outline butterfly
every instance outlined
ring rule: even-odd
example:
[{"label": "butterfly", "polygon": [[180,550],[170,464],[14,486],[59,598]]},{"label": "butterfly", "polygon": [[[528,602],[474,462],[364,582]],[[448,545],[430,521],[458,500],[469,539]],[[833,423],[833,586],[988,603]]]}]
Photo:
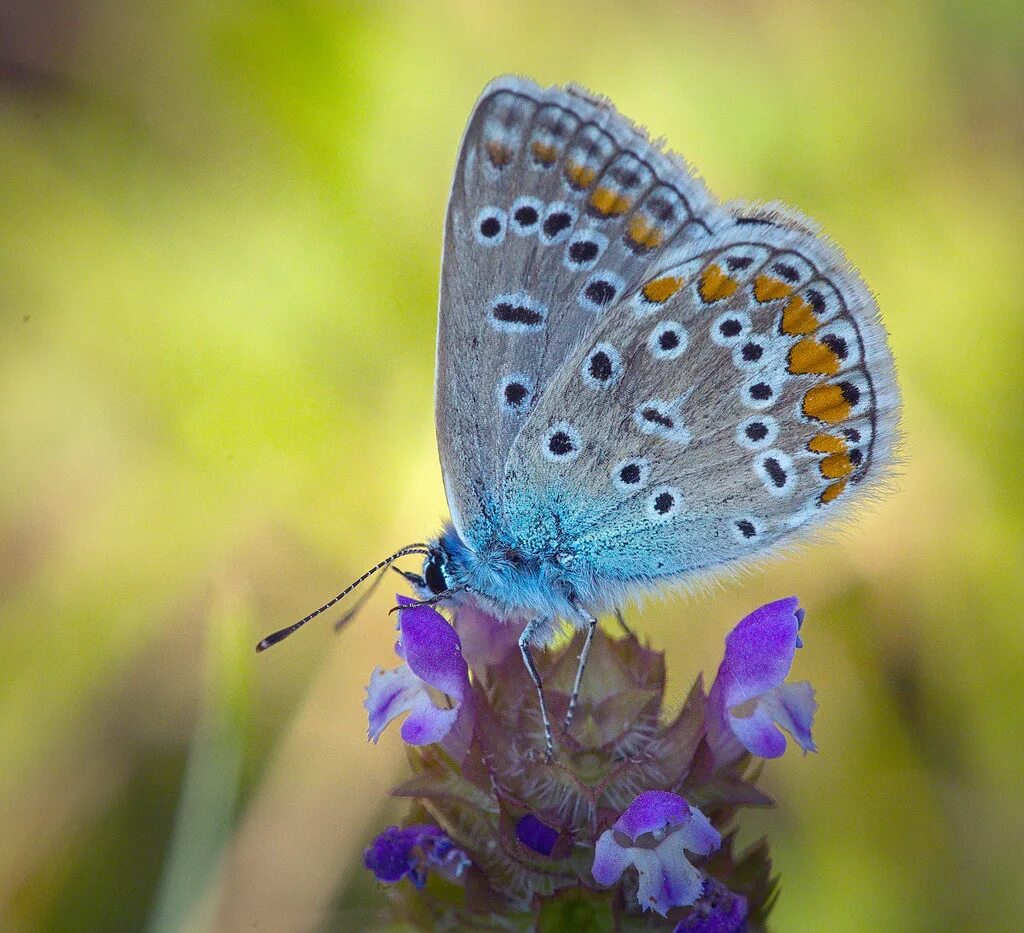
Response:
[{"label": "butterfly", "polygon": [[536,687],[550,760],[554,737],[532,649],[549,644],[566,622],[587,632],[564,727],[570,723],[598,616],[645,594],[687,584],[772,551],[815,528],[864,495],[892,462],[900,407],[893,363],[875,301],[856,271],[811,220],[781,205],[720,204],[681,158],[663,150],[610,104],[574,86],[543,88],[524,78],[504,76],[488,84],[471,114],[459,151],[445,222],[436,371],[436,430],[450,521],[437,538],[392,554],[319,610],[260,643],[265,649],[332,605],[372,574],[409,554],[424,556],[422,573],[404,573],[426,603],[472,599],[500,619],[526,619],[519,646]]}]

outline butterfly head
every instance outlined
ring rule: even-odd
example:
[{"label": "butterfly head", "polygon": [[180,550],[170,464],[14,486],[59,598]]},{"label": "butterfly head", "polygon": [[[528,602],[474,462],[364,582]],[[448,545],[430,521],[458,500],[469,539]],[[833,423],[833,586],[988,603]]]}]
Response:
[{"label": "butterfly head", "polygon": [[413,587],[419,598],[428,599],[453,591],[463,589],[467,583],[467,557],[469,552],[456,531],[450,525],[435,539],[428,541],[421,573],[398,571]]}]

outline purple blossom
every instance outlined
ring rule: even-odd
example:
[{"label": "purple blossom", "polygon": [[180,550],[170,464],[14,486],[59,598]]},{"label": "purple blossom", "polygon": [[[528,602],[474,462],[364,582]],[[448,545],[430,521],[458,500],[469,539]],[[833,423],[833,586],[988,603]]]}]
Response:
[{"label": "purple blossom", "polygon": [[378,836],[364,854],[364,864],[381,882],[395,883],[408,875],[417,889],[422,889],[426,881],[428,868],[435,868],[452,878],[459,877],[470,862],[465,853],[454,845],[448,836],[438,827],[426,824],[416,824],[402,829],[392,825]]},{"label": "purple blossom", "polygon": [[517,822],[515,832],[520,843],[541,855],[550,856],[558,839],[559,834],[558,830],[544,823],[532,814],[527,814]]},{"label": "purple blossom", "polygon": [[389,672],[377,667],[373,672],[364,703],[369,719],[368,735],[375,743],[387,725],[403,713],[410,713],[400,728],[402,739],[410,745],[426,745],[439,742],[455,757],[462,759],[472,736],[473,717],[467,664],[462,655],[459,637],[445,619],[431,607],[413,605],[414,601],[400,595],[397,599],[402,608],[399,622],[400,636],[395,651],[405,662]]},{"label": "purple blossom", "polygon": [[748,913],[748,904],[746,898],[729,890],[724,884],[709,876],[705,881],[702,895],[694,905],[691,913],[676,925],[674,933],[739,933],[743,930]]},{"label": "purple blossom", "polygon": [[705,815],[676,794],[663,791],[649,791],[638,795],[610,829],[606,830],[596,842],[592,875],[602,885],[616,884],[627,867],[634,866],[639,876],[638,902],[643,910],[651,909],[665,916],[671,907],[693,905],[703,891],[703,875],[688,860],[686,851],[704,857],[720,847],[721,838]]},{"label": "purple blossom", "polygon": [[764,605],[741,620],[726,638],[725,654],[708,698],[708,740],[718,765],[734,760],[746,750],[765,759],[782,756],[786,746],[785,729],[805,752],[816,750],[810,733],[817,704],[809,682],[785,683],[797,648],[803,645],[798,634],[805,615],[795,596]]}]

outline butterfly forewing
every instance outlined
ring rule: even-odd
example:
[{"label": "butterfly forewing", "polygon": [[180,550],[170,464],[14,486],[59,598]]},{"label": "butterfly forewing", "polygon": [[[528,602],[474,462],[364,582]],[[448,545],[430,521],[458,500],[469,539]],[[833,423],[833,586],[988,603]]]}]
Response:
[{"label": "butterfly forewing", "polygon": [[643,280],[661,257],[688,244],[707,239],[732,221],[679,160],[663,152],[612,107],[573,89],[541,88],[531,82],[509,77],[495,80],[483,93],[470,119],[458,158],[446,222],[440,300],[436,406],[438,439],[449,504],[456,527],[471,546],[490,536],[500,519],[506,459],[513,442],[544,390],[572,353]]},{"label": "butterfly forewing", "polygon": [[510,451],[504,484],[506,525],[529,544],[547,527],[557,527],[557,549],[598,579],[633,581],[683,575],[757,553],[813,525],[853,499],[882,472],[891,459],[899,403],[887,344],[871,294],[837,249],[791,217],[763,212],[736,216],[728,230],[668,257],[611,308],[564,361]]}]

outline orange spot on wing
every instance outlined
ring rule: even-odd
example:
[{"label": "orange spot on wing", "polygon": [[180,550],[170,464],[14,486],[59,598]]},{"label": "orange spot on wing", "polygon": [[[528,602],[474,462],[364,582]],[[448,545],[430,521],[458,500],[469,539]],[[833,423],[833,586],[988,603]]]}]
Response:
[{"label": "orange spot on wing", "polygon": [[632,205],[632,200],[628,197],[609,188],[600,185],[592,194],[590,198],[590,204],[593,209],[604,216],[620,216],[626,213]]},{"label": "orange spot on wing", "polygon": [[817,453],[825,453],[832,454],[846,452],[846,444],[845,439],[831,435],[822,433],[817,435],[810,440],[807,445],[807,450]]},{"label": "orange spot on wing", "polygon": [[573,186],[581,189],[589,187],[593,183],[596,178],[597,172],[593,168],[571,161],[566,162],[565,172],[566,176]]},{"label": "orange spot on wing", "polygon": [[757,276],[754,283],[754,296],[758,302],[764,303],[788,296],[792,293],[792,287],[778,278],[761,274]]},{"label": "orange spot on wing", "polygon": [[831,484],[822,492],[820,499],[821,503],[827,504],[833,501],[841,495],[845,489],[847,484],[847,480],[843,479],[839,481]]},{"label": "orange spot on wing", "polygon": [[704,301],[709,303],[730,297],[737,291],[739,284],[735,279],[725,274],[718,264],[712,264],[705,268],[701,274],[698,285],[699,294]]},{"label": "orange spot on wing", "polygon": [[637,213],[628,221],[627,233],[630,239],[638,246],[648,250],[653,249],[661,245],[664,235],[661,229],[647,220],[642,214]]},{"label": "orange spot on wing", "polygon": [[811,387],[805,395],[803,401],[803,411],[805,415],[827,423],[838,423],[849,417],[852,407],[845,397],[841,388],[836,385],[822,384]]},{"label": "orange spot on wing", "polygon": [[831,348],[812,338],[804,338],[796,343],[791,349],[789,355],[789,371],[794,374],[814,374],[833,375],[839,372],[840,366],[840,359]]},{"label": "orange spot on wing", "polygon": [[854,466],[847,453],[834,453],[823,459],[819,465],[820,471],[823,477],[827,479],[837,479],[847,476],[853,472]]},{"label": "orange spot on wing", "polygon": [[657,303],[664,303],[679,291],[684,283],[683,277],[667,276],[652,280],[643,287],[642,293],[647,300]]},{"label": "orange spot on wing", "polygon": [[794,296],[783,311],[781,328],[784,333],[791,335],[809,334],[820,325],[810,305],[799,296]]},{"label": "orange spot on wing", "polygon": [[501,168],[507,165],[512,161],[514,154],[513,150],[509,146],[497,141],[492,141],[487,143],[487,150],[489,159],[495,167]]},{"label": "orange spot on wing", "polygon": [[532,153],[536,161],[548,166],[552,165],[557,159],[559,155],[559,150],[553,145],[546,144],[539,141],[534,141],[531,146]]}]

